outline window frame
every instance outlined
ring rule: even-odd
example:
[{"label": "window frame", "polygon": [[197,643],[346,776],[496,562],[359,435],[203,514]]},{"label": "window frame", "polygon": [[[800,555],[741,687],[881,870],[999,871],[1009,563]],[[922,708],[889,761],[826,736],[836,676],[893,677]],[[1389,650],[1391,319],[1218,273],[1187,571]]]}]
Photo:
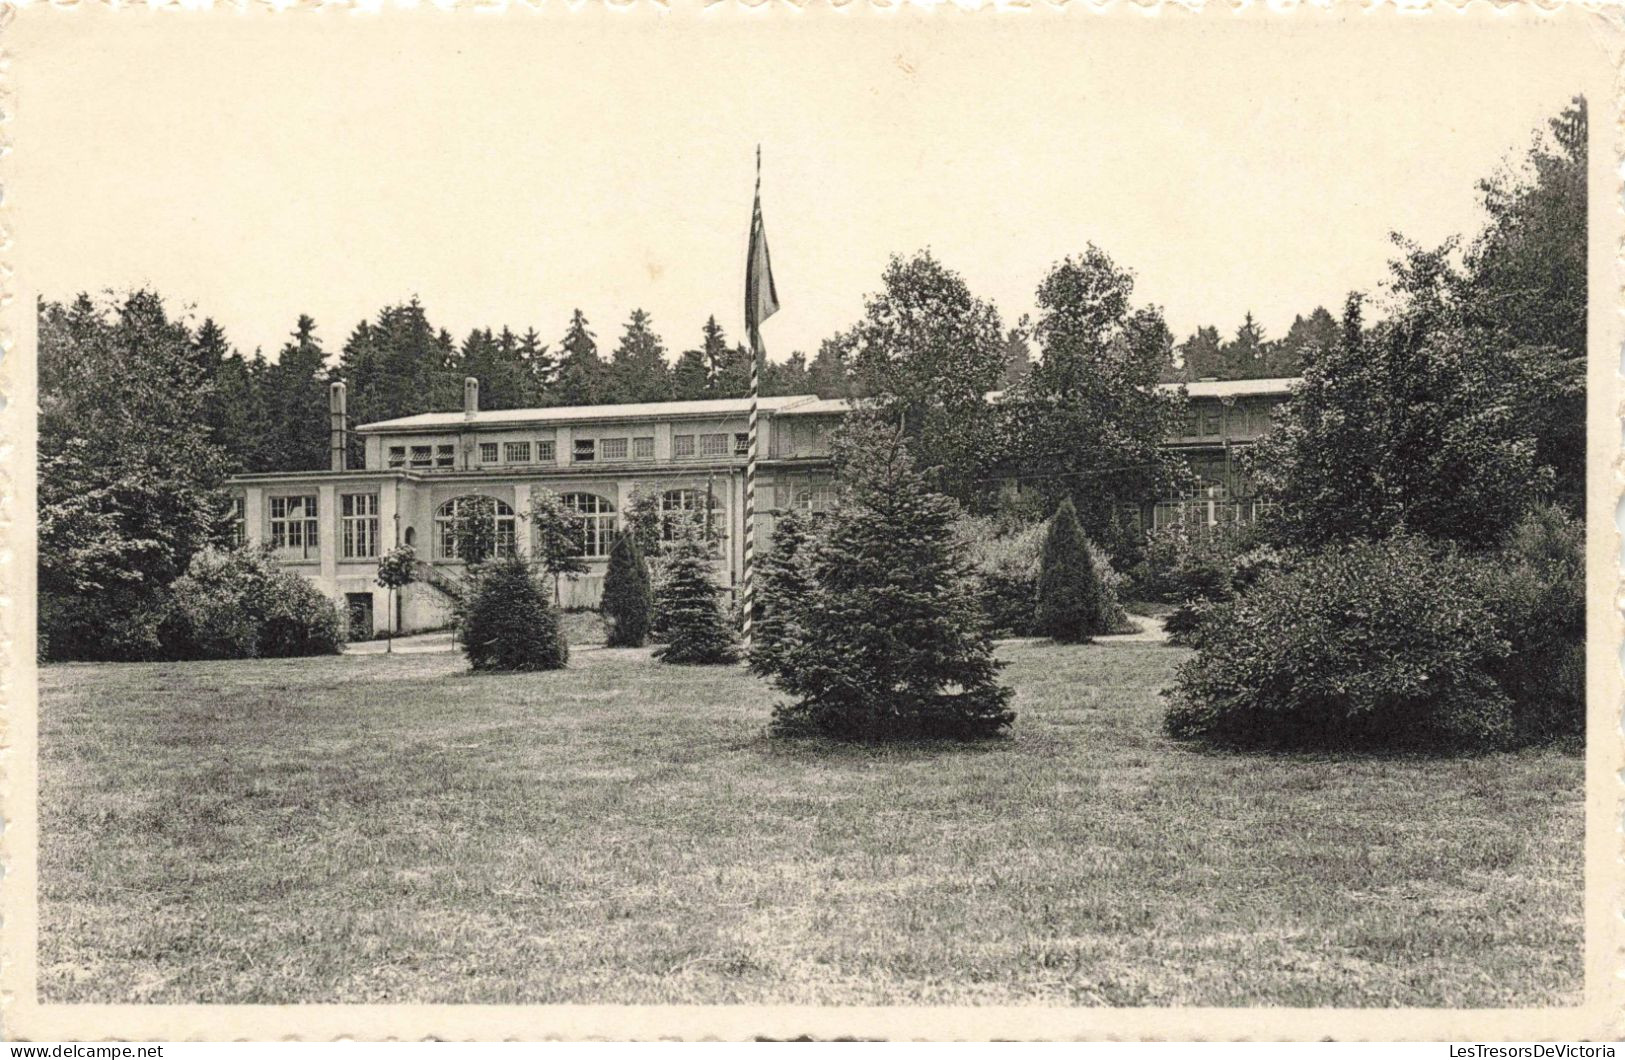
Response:
[{"label": "window frame", "polygon": [[655,440],[653,436],[633,436],[632,441],[632,448],[631,459],[636,460],[653,460],[655,456]]},{"label": "window frame", "polygon": [[512,440],[502,443],[502,451],[503,463],[511,465],[532,463],[533,446],[531,440]]},{"label": "window frame", "polygon": [[[375,492],[345,493],[340,495],[340,558],[347,560],[365,560],[378,558],[379,508],[379,494]],[[355,510],[363,507],[371,510],[365,511]],[[364,505],[356,504],[362,501],[369,502]]]},{"label": "window frame", "polygon": [[592,438],[578,438],[573,440],[572,449],[572,463],[597,463],[597,440]]},{"label": "window frame", "polygon": [[436,507],[433,517],[432,547],[434,558],[438,561],[463,562],[455,547],[448,549],[452,527],[465,516],[461,511],[464,503],[473,500],[493,502],[494,542],[493,556],[515,555],[517,544],[517,518],[511,505],[501,499],[483,494],[462,494],[446,500]]},{"label": "window frame", "polygon": [[[298,550],[302,560],[311,560],[313,551],[319,559],[320,540],[319,523],[319,494],[280,494],[268,498],[269,540],[273,549],[283,554]],[[294,514],[295,504],[299,514]]]},{"label": "window frame", "polygon": [[696,434],[676,434],[672,435],[673,459],[690,459],[697,456]]},{"label": "window frame", "polygon": [[500,463],[501,445],[497,442],[482,442],[478,443],[479,447],[480,461],[481,465],[495,465]]},{"label": "window frame", "polygon": [[[619,515],[613,502],[598,494],[580,491],[561,494],[559,502],[581,517],[583,538],[583,557],[589,559],[606,558],[612,546],[618,529]],[[591,505],[584,505],[583,501],[591,501]]]}]

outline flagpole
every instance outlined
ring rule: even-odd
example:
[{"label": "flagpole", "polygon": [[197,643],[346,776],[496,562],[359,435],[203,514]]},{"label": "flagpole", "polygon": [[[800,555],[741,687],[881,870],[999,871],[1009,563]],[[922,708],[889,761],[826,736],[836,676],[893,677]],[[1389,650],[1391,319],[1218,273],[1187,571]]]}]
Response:
[{"label": "flagpole", "polygon": [[[745,482],[742,599],[742,638],[745,649],[749,651],[753,641],[754,559],[756,521],[755,516],[755,491],[758,456],[759,365],[763,356],[761,337],[748,304],[749,296],[747,291],[747,320],[752,359],[750,367],[747,464]],[[756,153],[755,206],[753,210],[753,233],[756,222],[755,210],[759,209],[761,173],[761,149],[758,143]]]}]

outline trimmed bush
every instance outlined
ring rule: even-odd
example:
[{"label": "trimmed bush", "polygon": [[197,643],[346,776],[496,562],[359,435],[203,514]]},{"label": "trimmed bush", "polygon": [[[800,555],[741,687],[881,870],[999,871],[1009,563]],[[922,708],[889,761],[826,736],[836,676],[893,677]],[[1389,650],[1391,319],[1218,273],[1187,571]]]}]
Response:
[{"label": "trimmed bush", "polygon": [[666,643],[653,654],[663,662],[678,664],[719,664],[736,662],[740,654],[731,623],[719,600],[723,591],[714,579],[709,545],[696,534],[686,534],[668,549],[663,565],[659,606]]},{"label": "trimmed bush", "polygon": [[1044,540],[1037,589],[1037,626],[1040,633],[1062,643],[1088,643],[1095,634],[1108,631],[1104,592],[1096,576],[1088,547],[1071,498],[1065,498],[1050,521]]},{"label": "trimmed bush", "polygon": [[558,669],[567,665],[568,647],[560,632],[557,613],[548,599],[548,595],[524,561],[513,555],[485,562],[481,568],[474,589],[465,607],[461,627],[464,652],[475,671],[533,671]]},{"label": "trimmed bush", "polygon": [[1264,574],[1248,592],[1213,609],[1202,628],[1195,657],[1180,668],[1164,723],[1170,735],[1228,745],[1351,749],[1389,747],[1471,748],[1506,744],[1513,732],[1511,699],[1491,674],[1508,657],[1509,645],[1496,634],[1494,615],[1481,596],[1472,563],[1450,555],[1436,556],[1422,540],[1404,537],[1377,543],[1358,543],[1308,558],[1293,570]]},{"label": "trimmed bush", "polygon": [[611,550],[602,595],[601,608],[607,627],[607,642],[609,647],[642,647],[649,636],[651,621],[651,589],[650,574],[636,535],[631,530],[623,530],[617,536]]},{"label": "trimmed bush", "polygon": [[232,551],[205,550],[193,558],[186,574],[171,584],[169,606],[157,630],[166,656],[178,659],[231,659],[305,656],[338,653],[345,640],[342,622],[335,605],[306,579],[277,565],[265,548],[244,548]]},{"label": "trimmed bush", "polygon": [[977,737],[998,734],[1014,720],[1008,706],[1012,692],[995,681],[998,669],[966,557],[953,528],[959,509],[949,498],[929,490],[894,433],[861,420],[849,420],[838,437],[837,462],[847,488],[841,505],[829,515],[810,558],[811,587],[794,611],[796,637],[780,643],[772,672],[774,683],[796,700],[774,708],[774,730],[782,734],[815,730],[841,738]]},{"label": "trimmed bush", "polygon": [[[1043,520],[1012,528],[1005,522],[984,517],[963,517],[957,522],[956,533],[972,566],[978,596],[989,630],[995,635],[1020,636],[1040,636],[1037,618],[1038,582],[1043,544],[1048,528]],[[1105,626],[1102,632],[1132,630],[1120,600],[1127,581],[1115,571],[1102,550],[1090,545],[1091,562],[1101,589]]]}]

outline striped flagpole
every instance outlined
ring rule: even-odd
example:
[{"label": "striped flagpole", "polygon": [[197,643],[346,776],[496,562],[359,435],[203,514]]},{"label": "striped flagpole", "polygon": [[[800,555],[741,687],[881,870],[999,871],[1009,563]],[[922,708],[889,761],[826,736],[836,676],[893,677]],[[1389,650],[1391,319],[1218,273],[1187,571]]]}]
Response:
[{"label": "striped flagpole", "polygon": [[752,642],[754,618],[755,516],[755,496],[759,443],[758,416],[760,367],[765,353],[758,325],[779,308],[768,252],[760,202],[761,170],[761,150],[758,144],[756,155],[756,183],[747,260],[745,295],[745,319],[751,354],[748,441],[744,510],[743,575],[741,584],[742,628],[743,641],[748,651]]},{"label": "striped flagpole", "polygon": [[754,587],[753,582],[755,538],[755,492],[758,452],[758,425],[759,365],[762,355],[759,332],[753,331],[750,337],[752,358],[750,374],[750,395],[744,511],[745,531],[743,552],[742,606],[743,610],[742,631],[744,646],[748,651],[752,644]]}]

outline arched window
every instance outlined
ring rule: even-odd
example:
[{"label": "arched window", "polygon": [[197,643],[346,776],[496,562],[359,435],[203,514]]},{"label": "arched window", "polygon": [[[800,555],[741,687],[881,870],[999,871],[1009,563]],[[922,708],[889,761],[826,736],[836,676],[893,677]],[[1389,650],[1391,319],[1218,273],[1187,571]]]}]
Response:
[{"label": "arched window", "polygon": [[827,512],[833,508],[836,502],[837,492],[833,484],[820,484],[799,489],[796,493],[794,507],[798,511],[816,516]]},{"label": "arched window", "polygon": [[477,495],[467,495],[453,498],[440,505],[435,514],[435,558],[440,559],[462,559],[467,539],[478,533],[478,529],[470,525],[470,520],[479,516],[482,511],[488,512],[492,522],[490,529],[490,548],[494,555],[510,555],[515,551],[516,523],[514,511],[510,505],[498,499]]},{"label": "arched window", "polygon": [[580,515],[583,522],[583,533],[584,555],[589,558],[607,556],[611,548],[616,530],[616,518],[614,505],[606,499],[594,494],[582,493],[567,493],[560,498],[562,504]]},{"label": "arched window", "polygon": [[676,541],[685,526],[696,526],[710,534],[719,534],[723,525],[721,512],[722,506],[721,500],[712,491],[701,489],[675,489],[665,491],[661,498],[661,540],[667,542]]}]

